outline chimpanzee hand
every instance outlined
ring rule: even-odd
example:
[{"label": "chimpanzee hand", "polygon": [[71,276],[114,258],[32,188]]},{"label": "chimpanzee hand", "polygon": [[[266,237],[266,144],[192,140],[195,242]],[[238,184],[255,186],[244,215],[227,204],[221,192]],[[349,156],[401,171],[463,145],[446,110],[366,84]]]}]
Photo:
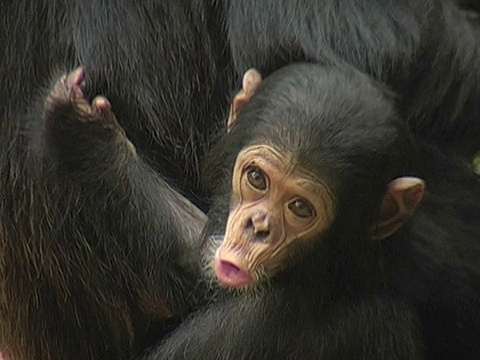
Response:
[{"label": "chimpanzee hand", "polygon": [[83,91],[85,87],[85,69],[80,67],[68,74],[63,75],[54,85],[45,102],[43,118],[44,132],[44,149],[52,159],[58,161],[60,165],[72,165],[76,171],[83,164],[88,167],[106,163],[112,165],[120,155],[122,160],[125,155],[135,155],[136,151],[133,145],[127,138],[125,132],[118,122],[112,111],[110,102],[104,96],[97,96],[91,103],[86,99]]}]

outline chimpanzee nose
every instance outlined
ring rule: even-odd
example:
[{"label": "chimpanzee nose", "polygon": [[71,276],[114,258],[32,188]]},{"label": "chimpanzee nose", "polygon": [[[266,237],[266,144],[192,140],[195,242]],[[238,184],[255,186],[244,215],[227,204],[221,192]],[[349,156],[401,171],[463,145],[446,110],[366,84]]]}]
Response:
[{"label": "chimpanzee nose", "polygon": [[252,229],[254,236],[254,241],[265,241],[270,233],[270,220],[268,214],[264,211],[257,211],[252,214],[247,224],[247,228]]}]

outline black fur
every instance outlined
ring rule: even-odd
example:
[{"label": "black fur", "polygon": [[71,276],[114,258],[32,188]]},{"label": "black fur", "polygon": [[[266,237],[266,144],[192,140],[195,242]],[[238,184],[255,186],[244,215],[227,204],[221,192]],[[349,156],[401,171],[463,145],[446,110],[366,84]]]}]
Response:
[{"label": "black fur", "polygon": [[422,207],[417,212],[413,219],[411,228],[397,234],[388,245],[387,261],[393,270],[395,291],[410,299],[418,310],[424,327],[424,335],[428,350],[428,359],[436,360],[463,359],[477,359],[480,355],[480,204],[480,179],[466,167],[454,160],[451,154],[444,154],[430,145],[422,145],[419,149],[421,160],[422,176],[426,181],[428,190]]},{"label": "black fur", "polygon": [[[205,216],[175,192],[166,182],[189,190],[190,195],[205,201],[206,193],[199,182],[200,163],[212,135],[222,123],[228,100],[223,94],[229,86],[228,55],[221,29],[221,10],[214,1],[141,1],[130,5],[122,1],[79,1],[42,0],[9,2],[2,5],[0,27],[0,245],[0,350],[16,360],[45,359],[123,359],[160,337],[169,324],[187,313],[195,300],[188,297],[188,291],[195,284],[191,261],[185,262],[184,244],[198,237]],[[53,78],[80,65],[86,66],[86,95],[90,100],[97,94],[106,95],[111,102],[118,121],[135,147],[138,157],[123,146],[98,122],[85,124],[69,105],[59,106],[51,116],[43,115],[45,99]],[[174,318],[154,307],[165,301]]]},{"label": "black fur", "polygon": [[449,148],[458,155],[470,159],[479,150],[480,126],[479,120],[480,106],[477,100],[480,96],[480,47],[477,24],[462,12],[454,1],[432,0],[381,1],[295,0],[291,1],[265,0],[260,3],[255,0],[225,0],[225,5],[230,44],[236,69],[241,75],[252,66],[266,76],[273,71],[294,61],[323,62],[335,63],[342,60],[369,74],[378,80],[387,84],[400,95],[398,106],[414,133],[427,140],[432,140],[444,148]]},{"label": "black fur", "polygon": [[[258,67],[264,75],[294,60],[337,62],[341,58],[399,90],[401,108],[415,128],[419,118],[417,133],[444,143],[461,155],[470,156],[480,130],[474,120],[478,106],[469,96],[478,92],[474,27],[464,28],[463,15],[443,3],[410,2],[394,5],[365,4],[346,2],[319,5],[302,2],[272,2],[197,0],[142,1],[131,4],[119,0],[81,1],[40,0],[11,2],[2,6],[0,26],[0,234],[0,345],[9,353],[23,359],[122,359],[151,342],[151,335],[160,337],[167,324],[165,319],[155,319],[139,303],[140,295],[146,293],[156,301],[166,300],[175,316],[184,316],[197,301],[186,295],[194,284],[196,264],[189,252],[196,248],[182,246],[194,238],[203,217],[176,192],[185,194],[197,205],[207,207],[211,193],[200,184],[201,161],[223,117],[233,68],[227,46],[230,42],[236,69],[241,73],[250,66]],[[42,116],[46,90],[59,72],[69,71],[80,64],[87,69],[87,99],[101,93],[111,101],[117,119],[140,157],[136,157],[103,138],[103,130],[76,124],[78,117],[65,112],[52,130],[57,143],[45,142]],[[394,313],[396,305],[380,302]],[[228,35],[223,30],[224,20],[228,25]],[[407,310],[401,315],[411,320]],[[430,73],[431,64],[438,72]],[[454,128],[446,127],[451,119]]]}]

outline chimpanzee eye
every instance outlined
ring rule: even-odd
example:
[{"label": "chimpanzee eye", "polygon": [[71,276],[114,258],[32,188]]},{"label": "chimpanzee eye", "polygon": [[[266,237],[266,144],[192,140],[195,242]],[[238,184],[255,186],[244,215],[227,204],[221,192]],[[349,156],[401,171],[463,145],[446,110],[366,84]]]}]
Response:
[{"label": "chimpanzee eye", "polygon": [[261,171],[257,168],[249,168],[247,171],[247,179],[251,186],[258,190],[262,191],[266,190],[267,186],[267,182],[266,178]]},{"label": "chimpanzee eye", "polygon": [[301,218],[308,218],[313,216],[314,214],[313,206],[307,201],[303,199],[299,198],[293,200],[288,206],[288,208],[297,216]]}]

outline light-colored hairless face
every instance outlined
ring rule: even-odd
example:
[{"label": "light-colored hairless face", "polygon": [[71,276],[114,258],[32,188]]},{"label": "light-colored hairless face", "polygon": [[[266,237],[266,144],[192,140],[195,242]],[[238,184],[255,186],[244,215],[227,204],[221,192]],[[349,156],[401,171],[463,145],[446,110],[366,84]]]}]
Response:
[{"label": "light-colored hairless face", "polygon": [[334,203],[327,188],[322,183],[291,165],[292,159],[267,145],[254,145],[246,148],[237,156],[232,181],[232,198],[231,211],[228,219],[224,241],[217,251],[216,272],[220,281],[228,286],[237,287],[246,286],[261,280],[263,276],[272,276],[282,269],[291,244],[300,241],[308,241],[328,229],[334,217]]},{"label": "light-colored hairless face", "polygon": [[[224,237],[215,254],[215,271],[218,281],[224,286],[234,288],[248,288],[276,275],[289,264],[288,257],[299,245],[306,245],[314,241],[322,241],[322,235],[330,229],[337,211],[335,193],[326,183],[298,163],[294,153],[278,149],[273,145],[266,143],[260,144],[254,143],[243,148],[236,157],[232,179],[232,198]],[[383,239],[394,233],[415,210],[419,204],[424,194],[424,183],[421,179],[409,177],[400,177],[391,182],[385,191],[385,195],[380,210],[380,219],[371,230],[371,239]],[[261,82],[261,76],[254,70],[250,70],[245,74],[242,91],[234,98],[227,129],[231,131],[237,118],[237,114],[248,102]]]}]

